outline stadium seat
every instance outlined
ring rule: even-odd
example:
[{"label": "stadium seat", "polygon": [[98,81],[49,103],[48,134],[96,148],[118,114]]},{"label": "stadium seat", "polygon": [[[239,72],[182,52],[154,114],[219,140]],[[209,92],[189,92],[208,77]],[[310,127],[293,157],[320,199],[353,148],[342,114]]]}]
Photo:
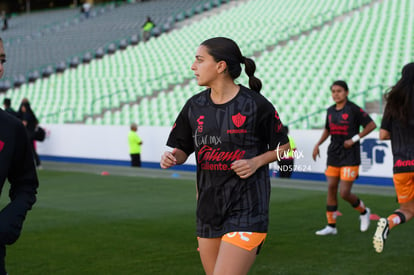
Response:
[{"label": "stadium seat", "polygon": [[[48,66],[42,70],[42,77],[48,77],[52,74],[54,73],[54,68],[50,65]],[[15,81],[14,83],[16,83]]]}]

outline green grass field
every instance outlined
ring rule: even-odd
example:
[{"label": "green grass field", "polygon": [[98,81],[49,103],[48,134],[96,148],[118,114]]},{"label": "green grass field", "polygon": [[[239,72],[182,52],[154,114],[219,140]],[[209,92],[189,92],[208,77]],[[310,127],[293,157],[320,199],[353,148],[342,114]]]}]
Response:
[{"label": "green grass field", "polygon": [[[43,170],[39,172],[40,184],[38,199],[33,210],[28,214],[21,238],[7,250],[7,266],[9,274],[170,274],[179,275],[203,273],[197,250],[195,231],[195,194],[194,179],[158,178],[153,173],[150,177],[122,176],[116,175],[102,176],[97,173],[65,172]],[[272,190],[271,211],[271,223],[268,237],[252,269],[251,274],[410,274],[414,268],[412,249],[414,242],[414,223],[408,223],[396,228],[391,234],[382,255],[375,253],[371,243],[377,222],[372,223],[368,233],[359,233],[359,220],[356,211],[341,200],[338,208],[343,214],[338,220],[338,236],[317,236],[313,233],[325,225],[325,191],[290,189],[275,186]],[[360,196],[375,214],[386,215],[398,206],[394,196],[362,194]],[[2,201],[4,205],[7,192],[3,191]]]}]

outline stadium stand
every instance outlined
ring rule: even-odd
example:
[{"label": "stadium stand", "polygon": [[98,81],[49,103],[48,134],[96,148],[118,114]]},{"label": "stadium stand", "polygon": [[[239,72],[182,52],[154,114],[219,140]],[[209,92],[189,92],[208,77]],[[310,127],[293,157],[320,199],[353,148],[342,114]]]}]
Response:
[{"label": "stadium stand", "polygon": [[[254,58],[257,64],[257,76],[262,79],[264,86],[263,92],[277,107],[284,121],[296,128],[316,128],[324,126],[324,109],[331,104],[329,85],[333,80],[342,78],[350,84],[351,99],[362,106],[372,106],[370,112],[377,122],[381,119],[382,95],[385,89],[395,81],[402,65],[413,60],[413,17],[409,11],[414,9],[414,2],[407,0],[396,1],[360,0],[347,1],[333,0],[315,1],[297,0],[288,2],[279,0],[254,0],[248,1],[231,1],[219,9],[208,11],[196,16],[202,10],[193,1],[191,9],[183,7],[175,15],[175,21],[181,21],[180,26],[145,43],[140,43],[79,65],[75,68],[8,90],[5,94],[17,102],[23,97],[32,98],[32,104],[44,123],[80,122],[90,124],[129,124],[132,119],[141,125],[170,126],[187,98],[201,89],[194,80],[190,67],[195,49],[201,41],[212,36],[227,36],[236,40],[245,54]],[[105,18],[129,17],[131,11],[118,9]],[[171,15],[160,15],[159,22],[171,22]],[[203,10],[209,10],[218,1],[203,1],[208,7]],[[244,74],[238,82],[247,83]],[[115,41],[108,35],[105,42]],[[97,17],[91,25],[95,26],[99,21]],[[159,5],[166,1],[153,1]],[[89,44],[89,50],[96,49]],[[136,22],[135,31],[140,22]]]},{"label": "stadium stand", "polygon": [[167,24],[171,24],[175,22],[177,14],[184,11],[192,11],[197,5],[201,5],[206,1],[198,0],[153,0],[138,3],[117,5],[113,3],[97,6],[93,8],[89,19],[85,19],[80,13],[78,9],[61,9],[52,11],[34,12],[28,15],[17,16],[10,20],[10,26],[8,31],[2,34],[7,52],[13,62],[9,65],[4,77],[10,79],[19,74],[24,75],[31,71],[39,70],[48,65],[54,65],[63,60],[67,62],[76,56],[80,58],[87,52],[94,53],[101,47],[107,48],[112,43],[118,44],[124,40],[130,41],[133,36],[139,34],[146,16],[150,15],[158,27],[162,29]]},{"label": "stadium stand", "polygon": [[[265,86],[264,92],[278,107],[285,121],[292,124],[298,123],[297,128],[323,127],[324,121],[324,109],[331,104],[329,86],[332,81],[338,78],[346,79],[351,85],[351,99],[365,108],[367,101],[376,101],[381,102],[382,94],[388,85],[394,82],[402,65],[411,59],[410,47],[402,47],[398,60],[392,68],[385,65],[379,69],[373,64],[384,57],[396,53],[390,48],[383,49],[381,43],[376,44],[377,52],[374,56],[369,50],[363,52],[356,50],[364,48],[368,49],[374,38],[381,37],[381,41],[394,41],[398,44],[406,43],[406,35],[399,36],[387,30],[386,19],[387,15],[385,11],[390,10],[396,14],[405,14],[398,24],[408,23],[409,15],[406,11],[408,2],[401,5],[389,1],[382,3],[373,2],[372,7],[367,7],[360,11],[356,11],[349,17],[321,26],[321,29],[312,30],[308,35],[304,35],[295,40],[289,40],[286,45],[280,45],[269,51],[265,50],[256,60],[259,69],[258,74],[264,82]],[[158,102],[159,110],[163,106],[164,96],[151,99]],[[193,92],[200,90],[193,80],[188,84]],[[374,118],[379,123],[381,106],[377,106],[377,113],[373,113]],[[347,40],[337,37],[350,37],[353,39]],[[344,9],[345,13],[352,11],[352,9]],[[239,81],[246,83],[246,78]],[[176,98],[183,98],[178,93]],[[366,35],[370,31],[371,37]],[[171,119],[166,123],[172,123]]]}]

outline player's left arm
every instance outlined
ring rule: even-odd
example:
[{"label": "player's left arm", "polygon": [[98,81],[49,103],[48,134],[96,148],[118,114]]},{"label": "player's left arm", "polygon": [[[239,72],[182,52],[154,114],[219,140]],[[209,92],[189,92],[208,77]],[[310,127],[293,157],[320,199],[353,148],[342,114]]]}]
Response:
[{"label": "player's left arm", "polygon": [[391,138],[391,134],[393,121],[390,116],[385,113],[384,114],[381,123],[379,134],[379,139],[382,140],[390,140]]},{"label": "player's left arm", "polygon": [[369,134],[370,133],[374,130],[377,128],[375,127],[377,127],[375,122],[373,121],[372,121],[368,123],[359,134],[358,134],[360,138],[362,138]]},{"label": "player's left arm", "polygon": [[355,135],[350,139],[346,140],[344,143],[344,147],[346,148],[350,148],[362,138],[364,137],[373,131],[376,127],[376,125],[374,121],[371,121],[365,126],[361,132]]},{"label": "player's left arm", "polygon": [[360,109],[357,112],[357,116],[358,124],[364,126],[362,131],[359,133],[355,134],[352,138],[345,141],[344,143],[344,147],[346,148],[350,148],[355,144],[362,138],[369,134],[370,133],[377,127],[376,124],[368,114],[362,109],[356,106],[355,107]]},{"label": "player's left arm", "polygon": [[244,159],[238,160],[232,163],[231,168],[240,178],[245,179],[251,176],[261,167],[275,161],[279,159],[284,155],[287,154],[290,149],[290,145],[288,141],[288,143],[278,146],[276,150],[271,150],[250,159]]}]

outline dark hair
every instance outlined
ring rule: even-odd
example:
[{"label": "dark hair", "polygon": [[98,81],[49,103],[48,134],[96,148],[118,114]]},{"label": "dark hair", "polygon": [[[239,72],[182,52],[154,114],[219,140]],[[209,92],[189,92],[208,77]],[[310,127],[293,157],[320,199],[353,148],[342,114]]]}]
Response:
[{"label": "dark hair", "polygon": [[386,104],[384,114],[384,116],[389,118],[392,117],[406,124],[408,123],[408,119],[412,113],[411,109],[413,108],[414,100],[414,63],[408,63],[403,67],[402,72],[402,76],[392,88],[385,94]]},{"label": "dark hair", "polygon": [[11,105],[11,99],[9,98],[4,98],[3,103],[6,107],[10,107]]},{"label": "dark hair", "polygon": [[342,80],[338,80],[334,81],[330,87],[331,90],[334,85],[341,86],[343,88],[344,88],[345,91],[349,91],[348,86],[346,82]]},{"label": "dark hair", "polygon": [[251,59],[243,56],[237,44],[232,40],[228,38],[222,37],[216,37],[204,41],[200,45],[206,46],[210,55],[214,58],[216,62],[225,61],[227,65],[227,70],[229,74],[233,80],[239,77],[242,71],[241,64],[245,64],[245,71],[249,78],[249,87],[255,91],[260,92],[262,85],[260,79],[256,78],[254,75],[256,68],[255,62]]}]

